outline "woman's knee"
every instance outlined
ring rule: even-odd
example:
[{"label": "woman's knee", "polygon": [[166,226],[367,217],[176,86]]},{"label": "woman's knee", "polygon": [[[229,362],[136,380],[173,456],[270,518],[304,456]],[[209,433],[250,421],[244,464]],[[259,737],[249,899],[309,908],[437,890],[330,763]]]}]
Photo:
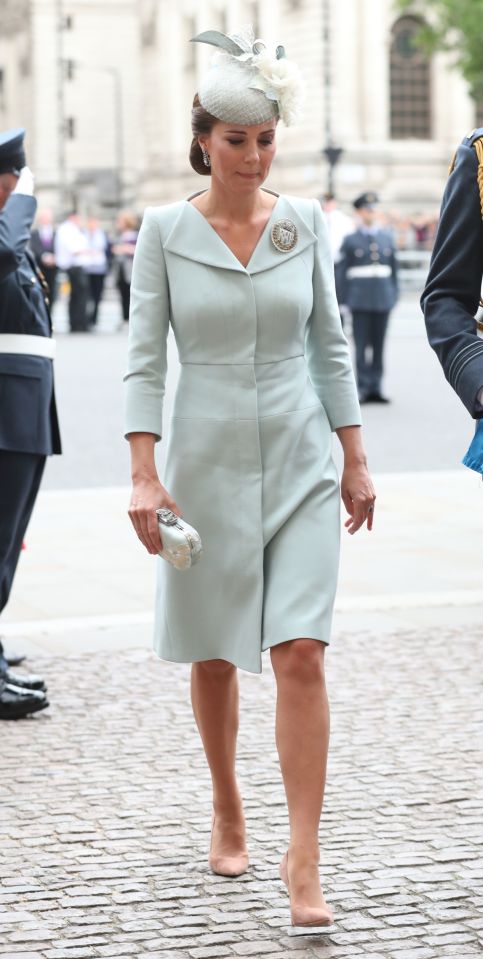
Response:
[{"label": "woman's knee", "polygon": [[226,679],[232,676],[236,673],[236,667],[229,662],[222,659],[215,659],[198,662],[193,664],[193,668],[198,674],[204,678],[217,679]]},{"label": "woman's knee", "polygon": [[271,660],[277,679],[292,678],[301,680],[305,684],[312,681],[319,682],[324,680],[324,653],[326,644],[318,640],[307,638],[298,638],[278,645],[271,648]]}]

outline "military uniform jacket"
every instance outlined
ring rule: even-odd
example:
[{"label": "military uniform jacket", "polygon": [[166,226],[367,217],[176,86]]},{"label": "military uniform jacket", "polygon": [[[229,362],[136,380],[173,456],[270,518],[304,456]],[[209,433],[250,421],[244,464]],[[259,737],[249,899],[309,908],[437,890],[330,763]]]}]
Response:
[{"label": "military uniform jacket", "polygon": [[482,418],[483,411],[477,402],[477,394],[483,385],[483,342],[477,335],[475,316],[480,300],[483,269],[483,224],[478,182],[478,158],[472,143],[483,135],[483,127],[464,139],[458,150],[453,169],[449,177],[442,203],[440,220],[427,281],[421,300],[429,341],[440,361],[447,379],[473,417]]},{"label": "military uniform jacket", "polygon": [[392,234],[387,230],[378,229],[370,232],[359,229],[345,237],[336,266],[336,276],[337,294],[339,302],[347,305],[352,311],[377,312],[387,313],[392,309],[398,299],[398,287],[396,253]]},{"label": "military uniform jacket", "polygon": [[[53,383],[53,361],[47,357],[25,354],[0,352],[0,450],[47,455],[61,452],[60,438]],[[51,337],[52,329],[49,308],[34,259],[26,250],[30,235],[30,228],[37,206],[35,198],[13,193],[0,215],[0,334],[15,334]]]}]

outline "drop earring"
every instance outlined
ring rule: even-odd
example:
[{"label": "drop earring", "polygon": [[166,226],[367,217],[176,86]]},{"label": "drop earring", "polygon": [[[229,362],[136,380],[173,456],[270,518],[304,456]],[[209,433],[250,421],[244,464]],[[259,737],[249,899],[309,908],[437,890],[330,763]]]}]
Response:
[{"label": "drop earring", "polygon": [[211,166],[211,162],[210,157],[206,149],[202,147],[202,152],[204,165],[209,168]]}]

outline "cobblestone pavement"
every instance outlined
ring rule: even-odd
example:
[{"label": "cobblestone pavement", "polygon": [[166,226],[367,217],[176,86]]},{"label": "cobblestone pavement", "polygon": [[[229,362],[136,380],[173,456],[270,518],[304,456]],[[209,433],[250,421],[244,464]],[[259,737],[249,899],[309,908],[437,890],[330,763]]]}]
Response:
[{"label": "cobblestone pavement", "polygon": [[146,650],[39,659],[29,665],[48,677],[52,709],[20,722],[2,724],[2,840],[0,846],[0,956],[27,959],[83,959],[89,957],[144,957],[170,959],[221,959],[246,956],[305,959],[381,959],[465,959],[481,954],[483,939],[483,858],[481,736],[482,714],[481,629],[469,632],[451,630],[337,637],[327,659],[333,723],[328,789],[321,831],[322,871],[327,898],[334,905],[338,930],[329,940],[287,937],[288,901],[276,871],[287,841],[287,819],[273,738],[274,688],[268,657],[261,677],[241,674],[242,710],[239,768],[247,815],[252,866],[246,876],[232,881],[211,875],[207,865],[210,816],[209,779],[190,712],[187,668],[160,663]]}]

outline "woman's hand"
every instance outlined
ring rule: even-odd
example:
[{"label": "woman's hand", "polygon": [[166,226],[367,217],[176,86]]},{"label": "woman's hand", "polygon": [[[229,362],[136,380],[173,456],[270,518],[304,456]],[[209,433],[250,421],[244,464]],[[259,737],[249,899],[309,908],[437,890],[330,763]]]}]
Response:
[{"label": "woman's hand", "polygon": [[365,462],[346,463],[342,474],[341,487],[341,496],[349,516],[344,525],[352,536],[366,521],[368,530],[373,529],[374,507],[376,497],[374,488]]},{"label": "woman's hand", "polygon": [[153,478],[134,481],[128,513],[139,539],[151,555],[156,555],[162,550],[162,545],[156,513],[156,509],[166,507],[181,517],[181,511],[167,491],[158,480]]}]

